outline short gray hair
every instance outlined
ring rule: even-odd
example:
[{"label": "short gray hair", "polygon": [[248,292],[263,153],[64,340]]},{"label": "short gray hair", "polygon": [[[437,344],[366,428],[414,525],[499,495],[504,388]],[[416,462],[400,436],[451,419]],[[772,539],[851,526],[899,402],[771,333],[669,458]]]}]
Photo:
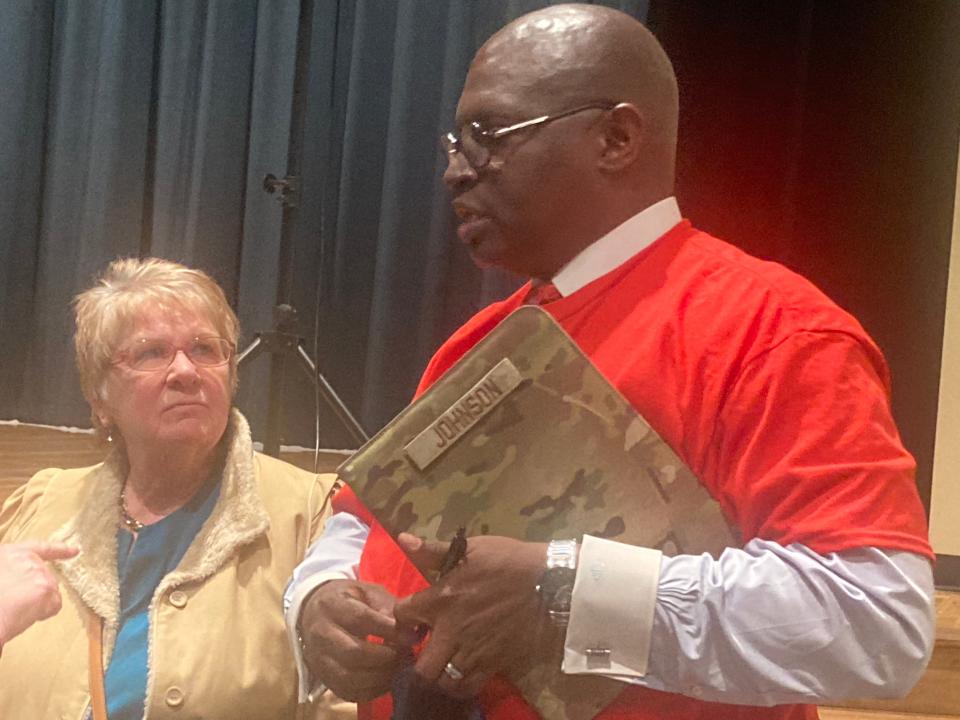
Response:
[{"label": "short gray hair", "polygon": [[[74,340],[77,366],[84,396],[91,403],[102,398],[106,378],[122,338],[146,306],[172,307],[191,310],[208,318],[220,335],[236,347],[240,332],[239,322],[219,285],[207,273],[171,261],[155,258],[121,258],[112,262],[97,279],[92,287],[76,296],[73,303],[76,326]],[[230,365],[231,389],[235,391],[237,383],[237,362],[235,354]],[[93,412],[92,419],[95,427],[101,430],[99,418]]]}]

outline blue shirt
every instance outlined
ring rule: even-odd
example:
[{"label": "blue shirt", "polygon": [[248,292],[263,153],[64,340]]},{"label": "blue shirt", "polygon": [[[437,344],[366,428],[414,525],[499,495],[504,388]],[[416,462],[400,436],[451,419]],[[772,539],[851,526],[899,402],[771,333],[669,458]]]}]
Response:
[{"label": "blue shirt", "polygon": [[108,717],[112,720],[141,720],[144,714],[148,672],[149,618],[148,612],[153,595],[160,581],[177,566],[211,512],[219,495],[220,482],[208,483],[184,506],[157,522],[142,528],[136,538],[123,527],[117,530],[117,568],[120,591],[120,619],[115,647],[104,680]]}]

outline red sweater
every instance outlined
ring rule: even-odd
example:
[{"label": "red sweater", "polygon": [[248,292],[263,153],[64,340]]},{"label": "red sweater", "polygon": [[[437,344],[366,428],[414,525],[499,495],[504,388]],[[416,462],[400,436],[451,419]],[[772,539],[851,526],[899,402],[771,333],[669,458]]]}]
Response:
[{"label": "red sweater", "polygon": [[[775,263],[761,261],[682,222],[623,265],[571,295],[543,306],[696,474],[746,540],[759,537],[786,545],[799,542],[821,554],[864,546],[904,550],[932,558],[923,510],[914,481],[914,461],[902,445],[889,408],[889,375],[881,352],[854,318],[842,310],[806,280]],[[783,720],[818,717],[813,706],[750,707],[718,704],[627,685],[621,695],[598,719],[723,718]],[[372,526],[360,565],[360,579],[381,583],[402,598],[427,585],[386,533],[348,491],[339,494],[334,507],[353,511]],[[478,313],[444,343],[427,367],[418,389],[418,396],[524,300],[528,287]],[[506,682],[494,681],[480,695],[489,720],[538,718]],[[361,717],[389,719],[389,696],[361,709]]]}]

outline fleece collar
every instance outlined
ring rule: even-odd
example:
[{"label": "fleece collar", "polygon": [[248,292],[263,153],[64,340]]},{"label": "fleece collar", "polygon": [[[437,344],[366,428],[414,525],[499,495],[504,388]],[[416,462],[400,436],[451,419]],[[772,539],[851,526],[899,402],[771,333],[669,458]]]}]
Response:
[{"label": "fleece collar", "polygon": [[[271,522],[257,490],[252,443],[248,423],[238,410],[233,408],[226,433],[228,446],[222,473],[222,485],[216,505],[175,570],[161,580],[154,595],[155,599],[171,588],[202,580],[212,575],[241,547],[267,532]],[[116,532],[120,522],[119,496],[126,476],[127,466],[123,452],[116,448],[104,462],[91,470],[86,480],[86,490],[79,513],[54,533],[52,539],[62,540],[78,546],[82,550],[78,556],[57,563],[62,576],[89,608],[103,619],[108,628],[115,629],[119,619],[119,591]]]}]

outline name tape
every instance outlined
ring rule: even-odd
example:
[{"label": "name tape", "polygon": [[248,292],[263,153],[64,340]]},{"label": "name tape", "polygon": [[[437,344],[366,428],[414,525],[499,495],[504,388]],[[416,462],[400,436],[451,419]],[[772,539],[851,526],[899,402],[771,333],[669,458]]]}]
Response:
[{"label": "name tape", "polygon": [[418,469],[424,470],[445,452],[471,428],[498,405],[507,395],[521,384],[523,377],[508,357],[504,358],[468,391],[404,447],[404,451]]}]

